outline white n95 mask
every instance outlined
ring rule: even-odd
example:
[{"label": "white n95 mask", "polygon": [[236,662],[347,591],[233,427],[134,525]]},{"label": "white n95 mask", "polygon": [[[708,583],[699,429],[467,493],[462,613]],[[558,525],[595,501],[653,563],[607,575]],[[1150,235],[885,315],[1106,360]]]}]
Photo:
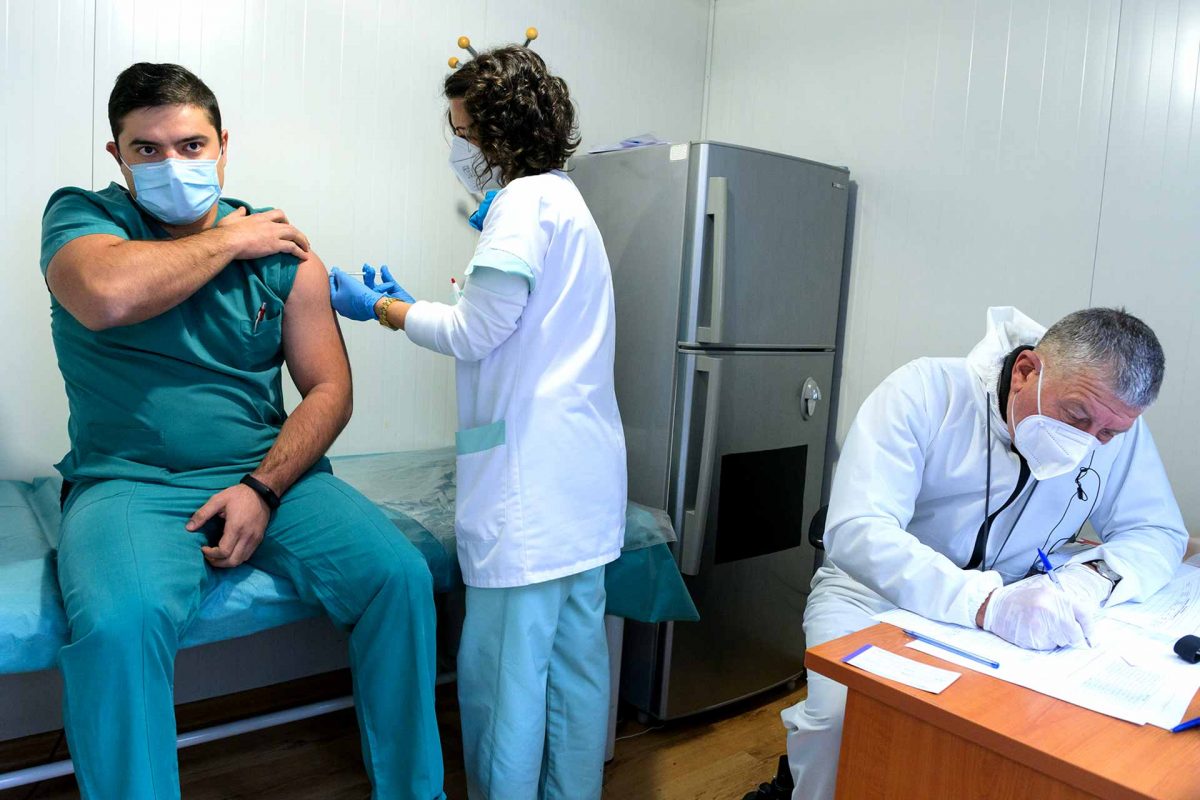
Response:
[{"label": "white n95 mask", "polygon": [[218,159],[177,159],[169,158],[161,161],[126,165],[133,177],[136,202],[151,215],[169,225],[186,225],[199,219],[207,213],[217,201],[221,192],[217,171]]},{"label": "white n95 mask", "polygon": [[[1014,428],[1014,443],[1017,449],[1026,460],[1034,477],[1040,481],[1049,480],[1074,470],[1090,452],[1101,445],[1093,435],[1051,417],[1043,415],[1040,400],[1042,380],[1045,370],[1044,363],[1039,373],[1037,393],[1038,413],[1027,416]],[[1014,396],[1010,401],[1009,416],[1011,420]]]},{"label": "white n95 mask", "polygon": [[484,161],[482,154],[479,148],[462,137],[454,136],[451,145],[449,164],[458,179],[468,191],[474,194],[482,194],[489,190],[502,188],[501,180],[502,174],[498,167],[492,167],[486,172],[481,180],[476,171],[476,165]]}]

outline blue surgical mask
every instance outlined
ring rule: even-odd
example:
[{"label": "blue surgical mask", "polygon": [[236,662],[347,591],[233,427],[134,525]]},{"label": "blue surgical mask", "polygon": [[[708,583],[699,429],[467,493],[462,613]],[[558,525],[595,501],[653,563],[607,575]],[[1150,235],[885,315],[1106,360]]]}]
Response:
[{"label": "blue surgical mask", "polygon": [[185,225],[196,221],[206,214],[218,200],[221,190],[217,169],[218,159],[170,159],[126,166],[132,174],[137,203],[151,215],[169,225]]}]

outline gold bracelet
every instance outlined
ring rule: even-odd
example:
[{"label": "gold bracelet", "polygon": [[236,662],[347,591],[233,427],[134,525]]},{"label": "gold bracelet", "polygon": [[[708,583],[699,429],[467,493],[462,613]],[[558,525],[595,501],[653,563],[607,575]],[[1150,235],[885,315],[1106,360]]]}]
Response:
[{"label": "gold bracelet", "polygon": [[397,298],[385,297],[382,300],[378,309],[377,316],[381,325],[393,331],[398,330],[389,320],[387,316],[387,311],[391,304],[397,301]]}]

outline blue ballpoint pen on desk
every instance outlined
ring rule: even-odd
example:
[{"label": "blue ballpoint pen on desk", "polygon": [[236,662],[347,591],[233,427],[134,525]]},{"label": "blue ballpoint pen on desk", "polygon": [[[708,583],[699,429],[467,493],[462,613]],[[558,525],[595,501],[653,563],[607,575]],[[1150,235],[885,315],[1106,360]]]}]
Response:
[{"label": "blue ballpoint pen on desk", "polygon": [[996,669],[1000,667],[1000,663],[984,657],[959,648],[954,646],[908,629],[902,629],[904,633],[914,638],[943,649],[947,651],[990,667]]},{"label": "blue ballpoint pen on desk", "polygon": [[1199,717],[1183,722],[1171,729],[1172,734],[1198,727],[1200,727],[1200,717]]},{"label": "blue ballpoint pen on desk", "polygon": [[[1037,552],[1046,573],[1052,582],[1061,590],[1065,592],[1046,554],[1039,547]],[[1084,639],[1089,648],[1093,646],[1085,633]]]}]

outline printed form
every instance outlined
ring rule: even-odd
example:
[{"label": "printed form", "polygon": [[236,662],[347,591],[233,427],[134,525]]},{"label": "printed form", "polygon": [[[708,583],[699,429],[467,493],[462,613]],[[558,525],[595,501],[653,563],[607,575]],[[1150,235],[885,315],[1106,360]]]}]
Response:
[{"label": "printed form", "polygon": [[1092,638],[1093,648],[1081,646],[1049,651],[1033,651],[1020,648],[987,631],[933,621],[899,608],[876,616],[877,620],[915,631],[1000,663],[996,670],[921,641],[910,642],[908,646],[963,667],[969,668],[1101,713],[1138,724],[1150,724],[1169,729],[1181,721],[1200,685],[1200,665],[1188,664],[1174,654],[1173,645],[1180,636],[1200,631],[1200,568],[1183,565],[1169,584],[1145,602],[1123,604],[1100,612]]}]

